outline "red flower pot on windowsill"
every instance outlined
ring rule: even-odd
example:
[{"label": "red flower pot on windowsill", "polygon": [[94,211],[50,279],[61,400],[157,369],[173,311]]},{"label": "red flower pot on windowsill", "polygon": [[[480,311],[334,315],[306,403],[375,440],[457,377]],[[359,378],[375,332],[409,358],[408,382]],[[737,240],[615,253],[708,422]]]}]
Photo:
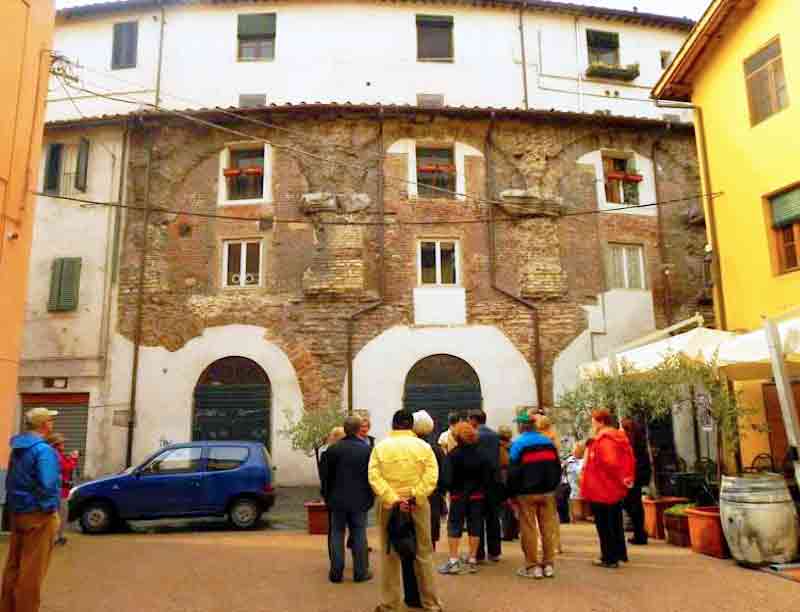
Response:
[{"label": "red flower pot on windowsill", "polygon": [[622,180],[626,182],[638,183],[643,181],[643,175],[637,174],[625,174]]},{"label": "red flower pot on windowsill", "polygon": [[248,167],[243,169],[243,175],[250,177],[259,177],[263,175],[263,168],[256,166],[252,167]]},{"label": "red flower pot on windowsill", "polygon": [[227,168],[223,170],[223,175],[228,179],[240,177],[241,173],[241,169],[237,168]]}]

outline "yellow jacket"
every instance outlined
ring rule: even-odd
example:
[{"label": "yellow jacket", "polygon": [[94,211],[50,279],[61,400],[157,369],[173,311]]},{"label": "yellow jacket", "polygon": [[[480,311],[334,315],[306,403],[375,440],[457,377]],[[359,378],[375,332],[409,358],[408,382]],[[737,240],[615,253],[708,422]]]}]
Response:
[{"label": "yellow jacket", "polygon": [[371,454],[368,471],[369,482],[376,495],[387,509],[403,498],[415,497],[418,503],[425,503],[436,487],[438,479],[438,465],[432,449],[426,442],[416,437],[412,431],[400,430],[391,432],[389,437],[376,445]]}]

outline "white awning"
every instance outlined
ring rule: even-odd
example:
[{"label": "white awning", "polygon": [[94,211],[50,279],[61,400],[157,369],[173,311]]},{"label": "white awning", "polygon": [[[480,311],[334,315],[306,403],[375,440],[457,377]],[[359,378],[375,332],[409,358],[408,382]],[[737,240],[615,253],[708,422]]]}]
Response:
[{"label": "white awning", "polygon": [[[765,380],[773,377],[769,350],[766,334],[763,328],[740,336],[724,344],[720,348],[718,358],[722,372],[729,378],[733,380]],[[800,376],[800,316],[777,323],[788,374],[791,377]]]},{"label": "white awning", "polygon": [[[736,334],[703,327],[698,327],[687,332],[623,352],[617,353],[616,358],[619,365],[625,362],[639,372],[645,372],[657,367],[668,355],[679,353],[691,359],[706,361],[712,360],[722,344],[735,338]],[[611,365],[609,357],[579,366],[579,373],[582,378],[588,378],[597,373],[611,373]]]}]

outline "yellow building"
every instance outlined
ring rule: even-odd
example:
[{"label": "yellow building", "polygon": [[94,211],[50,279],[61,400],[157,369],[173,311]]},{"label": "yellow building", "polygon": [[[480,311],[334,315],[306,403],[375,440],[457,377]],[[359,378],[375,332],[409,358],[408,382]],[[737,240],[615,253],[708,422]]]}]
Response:
[{"label": "yellow building", "polygon": [[32,190],[38,177],[45,100],[50,66],[50,53],[55,14],[52,0],[1,0],[0,5],[0,21],[3,33],[0,43],[0,170],[0,327],[0,470],[6,464],[8,456],[8,437],[15,428],[17,399],[16,389],[27,283],[28,265],[34,219]]},{"label": "yellow building", "polygon": [[[800,17],[800,0],[714,0],[654,89],[653,96],[662,101],[690,103],[696,106],[695,122],[705,193],[713,195],[704,202],[710,243],[714,250],[716,320],[726,329],[736,331],[754,330],[762,325],[762,316],[774,316],[800,305],[800,63],[800,37],[796,36]],[[786,439],[774,386],[768,381],[742,383],[743,398],[760,412],[754,423],[742,425],[742,462],[747,467],[762,452],[772,456],[778,469],[786,453]],[[750,425],[770,424],[770,433],[754,431]],[[800,382],[794,388],[800,406]]]}]

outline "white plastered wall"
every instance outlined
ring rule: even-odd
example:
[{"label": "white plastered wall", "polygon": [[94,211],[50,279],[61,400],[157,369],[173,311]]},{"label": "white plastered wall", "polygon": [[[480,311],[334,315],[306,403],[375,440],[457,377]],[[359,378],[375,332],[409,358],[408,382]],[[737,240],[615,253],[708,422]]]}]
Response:
[{"label": "white plastered wall", "polygon": [[[163,443],[177,443],[191,440],[194,388],[202,372],[214,361],[228,356],[242,356],[255,361],[266,372],[271,384],[271,445],[277,483],[283,485],[311,484],[317,481],[313,459],[292,450],[288,441],[278,433],[287,425],[286,412],[295,418],[303,412],[303,398],[295,370],[285,353],[277,345],[265,340],[265,328],[246,325],[228,325],[206,329],[202,336],[191,340],[179,350],[172,352],[160,347],[142,347],[140,351],[139,380],[137,400],[137,423],[134,440],[133,461],[139,462]],[[115,399],[124,403],[129,397],[133,347],[131,341],[116,335],[114,342],[115,357],[113,361],[112,386]],[[127,429],[116,425],[113,429],[114,463],[108,471],[121,468],[124,462]]]},{"label": "white plastered wall", "polygon": [[408,373],[417,362],[426,357],[437,354],[447,354],[464,360],[473,368],[479,377],[483,399],[483,407],[487,414],[488,424],[493,427],[512,422],[517,406],[537,404],[537,391],[533,371],[525,358],[507,337],[497,328],[489,326],[433,327],[418,328],[398,326],[384,332],[360,350],[354,361],[354,409],[368,411],[371,415],[373,434],[380,440],[390,431],[392,415],[402,408],[405,382]]}]

